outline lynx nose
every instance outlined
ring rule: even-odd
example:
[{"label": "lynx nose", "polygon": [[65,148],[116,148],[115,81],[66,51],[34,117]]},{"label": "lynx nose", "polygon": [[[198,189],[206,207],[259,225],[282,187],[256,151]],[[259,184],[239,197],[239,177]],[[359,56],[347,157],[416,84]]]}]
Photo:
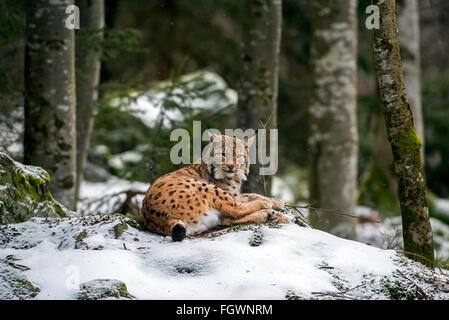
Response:
[{"label": "lynx nose", "polygon": [[229,165],[227,166],[223,169],[227,172],[234,172],[236,171],[236,167],[232,165]]}]

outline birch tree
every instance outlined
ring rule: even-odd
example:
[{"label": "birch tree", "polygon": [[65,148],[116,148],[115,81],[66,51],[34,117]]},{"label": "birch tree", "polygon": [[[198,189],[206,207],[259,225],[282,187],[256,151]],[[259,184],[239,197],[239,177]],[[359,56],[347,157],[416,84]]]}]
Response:
[{"label": "birch tree", "polygon": [[[312,1],[313,27],[311,54],[311,62],[313,77],[313,89],[311,103],[309,107],[310,133],[308,140],[310,169],[309,174],[310,206],[338,210],[351,213],[355,209],[357,194],[358,137],[356,115],[356,92],[357,4],[357,0],[328,0],[326,1]],[[316,227],[346,238],[353,238],[356,220],[344,215],[311,211],[310,221]]]},{"label": "birch tree", "polygon": [[[243,33],[242,53],[241,58],[242,70],[239,88],[239,96],[237,108],[237,126],[244,130],[251,128],[256,130],[266,125],[267,130],[275,127],[277,119],[278,78],[282,15],[282,0],[244,0],[244,6],[243,23],[242,27]],[[271,189],[270,176],[265,176],[265,188],[259,176],[259,166],[254,166],[251,171],[247,182],[244,186],[245,192],[263,193]]]},{"label": "birch tree", "polygon": [[100,73],[101,63],[100,59],[101,53],[99,44],[103,38],[104,18],[104,0],[77,0],[77,4],[80,10],[80,22],[81,32],[86,36],[92,38],[89,43],[95,43],[98,45],[93,47],[84,46],[86,47],[77,46],[76,53],[77,83],[76,81],[77,95],[76,126],[77,130],[77,169],[76,192],[76,199],[78,199],[80,187],[83,177],[83,173],[86,163],[88,150],[94,126],[96,103],[98,99],[98,88],[100,77]]},{"label": "birch tree", "polygon": [[412,253],[410,257],[428,264],[432,264],[434,259],[432,231],[429,219],[429,213],[426,198],[426,187],[423,174],[421,155],[422,142],[415,130],[413,114],[407,98],[402,72],[402,65],[398,37],[398,27],[396,17],[394,0],[386,0],[379,5],[381,21],[380,29],[373,29],[373,39],[377,81],[381,100],[383,107],[388,139],[391,145],[394,161],[395,174],[398,180],[398,196],[401,208],[404,248],[406,252]]},{"label": "birch tree", "polygon": [[74,31],[66,28],[66,7],[73,4],[73,0],[26,0],[26,7],[25,92],[25,123],[24,146],[24,159],[26,163],[43,167],[51,174],[51,191],[55,199],[71,209],[75,209],[76,150],[75,121],[75,106],[76,102],[75,93],[74,62]]}]

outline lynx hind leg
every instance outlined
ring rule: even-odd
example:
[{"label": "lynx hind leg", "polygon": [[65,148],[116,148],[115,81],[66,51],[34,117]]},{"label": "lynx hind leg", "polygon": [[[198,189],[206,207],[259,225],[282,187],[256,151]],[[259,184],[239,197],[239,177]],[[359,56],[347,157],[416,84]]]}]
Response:
[{"label": "lynx hind leg", "polygon": [[222,224],[226,226],[233,224],[257,223],[261,223],[259,224],[265,223],[270,220],[273,215],[275,214],[273,209],[263,209],[249,214],[241,218],[235,219],[231,218],[227,218],[223,220]]}]

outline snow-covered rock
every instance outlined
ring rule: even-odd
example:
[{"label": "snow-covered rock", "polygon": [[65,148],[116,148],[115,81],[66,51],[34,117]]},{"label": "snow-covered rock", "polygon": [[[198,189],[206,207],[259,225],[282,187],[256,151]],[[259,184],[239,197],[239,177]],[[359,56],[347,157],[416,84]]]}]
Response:
[{"label": "snow-covered rock", "polygon": [[[15,262],[31,268],[20,272],[41,290],[33,299],[78,299],[83,283],[100,279],[115,279],[126,284],[129,294],[138,299],[338,299],[449,299],[449,277],[437,270],[431,270],[402,256],[391,250],[384,250],[353,241],[345,240],[320,231],[293,225],[238,226],[219,230],[194,238],[187,238],[182,242],[173,242],[170,237],[164,237],[144,231],[138,221],[119,215],[97,215],[75,218],[33,218],[23,223],[0,226],[0,259],[14,256]],[[123,224],[129,225],[118,234],[114,230]]]},{"label": "snow-covered rock", "polygon": [[70,211],[53,199],[49,189],[50,178],[47,172],[39,167],[23,165],[13,160],[6,154],[0,152],[0,224],[21,222],[35,216],[44,217],[65,217],[69,215]]},{"label": "snow-covered rock", "polygon": [[0,300],[17,300],[30,299],[35,297],[39,293],[40,289],[27,279],[28,278],[19,271],[27,270],[28,268],[24,266],[18,265],[8,260],[0,260]]},{"label": "snow-covered rock", "polygon": [[80,291],[78,295],[78,299],[83,300],[100,300],[123,299],[129,299],[133,297],[128,293],[127,289],[126,284],[121,281],[113,279],[95,279],[80,285]]}]

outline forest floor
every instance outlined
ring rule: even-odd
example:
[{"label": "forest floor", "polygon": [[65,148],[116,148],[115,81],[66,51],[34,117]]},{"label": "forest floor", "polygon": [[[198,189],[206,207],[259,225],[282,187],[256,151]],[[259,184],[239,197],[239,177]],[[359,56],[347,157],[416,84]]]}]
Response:
[{"label": "forest floor", "polygon": [[218,230],[197,238],[187,238],[182,242],[173,242],[171,238],[144,232],[136,221],[119,214],[65,218],[33,218],[27,222],[0,226],[0,273],[4,278],[0,283],[0,299],[34,298],[39,299],[69,299],[86,298],[86,289],[90,283],[94,288],[87,295],[97,291],[112,292],[107,286],[125,284],[125,294],[97,294],[96,298],[145,299],[449,299],[449,276],[439,269],[431,270],[406,258],[392,250],[384,250],[354,241],[345,240],[323,232],[294,224],[286,225],[241,226]]}]

